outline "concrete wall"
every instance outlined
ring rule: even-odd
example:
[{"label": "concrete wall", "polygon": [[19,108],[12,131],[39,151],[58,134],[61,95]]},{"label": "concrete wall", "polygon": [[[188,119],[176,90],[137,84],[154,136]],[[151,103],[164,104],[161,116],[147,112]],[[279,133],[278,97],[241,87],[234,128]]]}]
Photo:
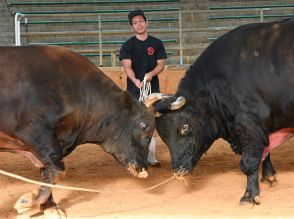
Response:
[{"label": "concrete wall", "polygon": [[9,45],[13,45],[14,43],[14,28],[13,17],[8,10],[5,0],[0,0],[0,46]]}]

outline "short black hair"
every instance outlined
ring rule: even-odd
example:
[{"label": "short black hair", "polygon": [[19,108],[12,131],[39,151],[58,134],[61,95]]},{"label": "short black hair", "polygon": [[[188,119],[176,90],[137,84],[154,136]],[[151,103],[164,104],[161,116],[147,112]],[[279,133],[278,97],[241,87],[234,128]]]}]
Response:
[{"label": "short black hair", "polygon": [[146,22],[146,20],[147,20],[144,13],[141,9],[137,9],[137,10],[132,11],[128,14],[128,18],[131,25],[132,25],[132,18],[138,15],[142,16]]}]

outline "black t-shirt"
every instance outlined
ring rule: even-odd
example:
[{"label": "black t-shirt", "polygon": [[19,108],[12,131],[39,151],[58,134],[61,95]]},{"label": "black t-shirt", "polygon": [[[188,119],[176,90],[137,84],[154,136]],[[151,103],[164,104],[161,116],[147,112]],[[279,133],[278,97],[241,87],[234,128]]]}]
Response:
[{"label": "black t-shirt", "polygon": [[[139,40],[134,36],[126,41],[121,47],[119,59],[131,59],[132,63],[132,68],[135,73],[137,80],[138,78],[141,82],[144,78],[146,72],[147,73],[154,69],[157,64],[157,60],[162,59],[166,59],[167,57],[162,41],[154,37],[150,36],[144,41]],[[139,93],[139,90],[128,77],[127,82],[127,90],[134,94]],[[151,83],[152,92],[159,92],[159,81],[157,75],[152,78]]]}]

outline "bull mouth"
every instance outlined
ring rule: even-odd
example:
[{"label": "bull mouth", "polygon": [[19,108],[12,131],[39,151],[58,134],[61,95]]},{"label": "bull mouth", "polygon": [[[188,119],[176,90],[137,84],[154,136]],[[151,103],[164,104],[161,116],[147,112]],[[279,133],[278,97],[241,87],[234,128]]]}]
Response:
[{"label": "bull mouth", "polygon": [[138,166],[132,163],[128,163],[128,165],[126,167],[127,171],[132,175],[139,178],[144,178],[144,179],[148,177],[148,173],[145,167],[141,168],[138,168]]},{"label": "bull mouth", "polygon": [[175,169],[174,173],[174,177],[178,179],[182,179],[190,173],[190,171],[185,168],[186,167],[180,166],[179,167]]}]

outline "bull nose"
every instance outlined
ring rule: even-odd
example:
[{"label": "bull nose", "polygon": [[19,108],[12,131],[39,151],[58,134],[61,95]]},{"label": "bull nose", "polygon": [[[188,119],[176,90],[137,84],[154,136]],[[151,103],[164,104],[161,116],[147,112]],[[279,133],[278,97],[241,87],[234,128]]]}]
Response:
[{"label": "bull nose", "polygon": [[180,166],[179,167],[175,169],[174,173],[174,177],[178,178],[178,179],[182,178],[190,172],[185,168],[186,167]]},{"label": "bull nose", "polygon": [[138,174],[138,178],[147,178],[148,177],[148,173],[146,169],[144,168],[142,168],[142,171]]}]

